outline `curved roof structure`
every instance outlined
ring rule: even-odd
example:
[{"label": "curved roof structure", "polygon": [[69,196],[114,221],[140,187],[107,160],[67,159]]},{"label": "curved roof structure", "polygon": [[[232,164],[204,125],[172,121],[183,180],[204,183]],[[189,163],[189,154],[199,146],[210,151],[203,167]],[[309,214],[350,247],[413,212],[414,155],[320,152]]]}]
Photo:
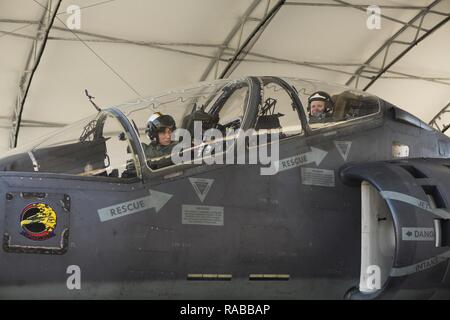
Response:
[{"label": "curved roof structure", "polygon": [[[220,0],[172,1],[154,0],[79,0],[28,0],[24,1],[2,0],[0,4],[0,80],[0,150],[4,151],[16,144],[21,145],[58,127],[85,117],[94,111],[85,94],[86,88],[100,106],[112,105],[182,85],[222,77],[249,75],[271,75],[310,78],[349,85],[372,93],[405,109],[429,123],[450,101],[450,22],[450,0],[378,0],[375,7],[370,7],[374,1],[360,0],[281,1],[275,0],[252,0],[232,1]],[[444,115],[434,119],[441,128],[448,123]]]}]

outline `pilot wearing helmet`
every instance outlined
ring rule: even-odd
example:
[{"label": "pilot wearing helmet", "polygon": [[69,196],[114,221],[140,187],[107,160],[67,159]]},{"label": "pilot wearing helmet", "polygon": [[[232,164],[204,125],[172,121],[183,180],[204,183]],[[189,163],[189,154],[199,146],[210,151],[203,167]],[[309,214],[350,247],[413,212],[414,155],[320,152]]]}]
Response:
[{"label": "pilot wearing helmet", "polygon": [[172,142],[172,132],[176,130],[176,125],[174,119],[169,115],[164,115],[159,112],[156,112],[149,117],[147,124],[146,131],[145,131],[151,141],[150,145],[143,144],[145,154],[147,159],[150,159],[164,156],[170,154],[172,150],[176,143]]},{"label": "pilot wearing helmet", "polygon": [[150,116],[147,122],[147,126],[145,131],[151,141],[149,145],[142,143],[142,144],[146,158],[151,169],[157,169],[168,166],[173,164],[170,157],[166,157],[171,154],[172,150],[176,143],[172,141],[172,134],[176,129],[176,124],[173,118],[169,115],[164,115],[159,112],[156,112]]},{"label": "pilot wearing helmet", "polygon": [[[147,122],[147,126],[145,131],[151,142],[149,145],[142,143],[142,145],[149,167],[154,170],[169,166],[173,164],[170,156],[172,149],[177,144],[171,140],[172,132],[177,129],[174,119],[169,115],[162,115],[159,111],[150,116]],[[127,163],[126,170],[121,177],[132,177],[136,176],[136,169],[133,161],[129,160]]]},{"label": "pilot wearing helmet", "polygon": [[309,118],[309,123],[322,123],[327,122],[331,120],[331,116],[333,112],[333,103],[331,98],[329,94],[323,91],[315,91],[308,99],[308,105],[307,109]]}]

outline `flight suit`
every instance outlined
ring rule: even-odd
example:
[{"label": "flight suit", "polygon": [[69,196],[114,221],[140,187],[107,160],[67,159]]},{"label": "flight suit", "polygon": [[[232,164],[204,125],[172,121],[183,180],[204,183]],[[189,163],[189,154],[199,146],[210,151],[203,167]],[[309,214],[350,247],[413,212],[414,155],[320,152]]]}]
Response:
[{"label": "flight suit", "polygon": [[[171,151],[176,144],[174,142],[167,146],[163,146],[156,143],[152,143],[148,145],[142,142],[142,145],[147,163],[152,170],[156,170],[162,168],[172,165],[174,165],[170,157],[159,159],[160,158],[171,154]],[[136,177],[136,170],[134,164],[132,160],[127,160],[126,170],[121,177]]]},{"label": "flight suit", "polygon": [[326,123],[335,121],[337,121],[333,119],[332,114],[326,113],[321,113],[321,114],[313,116],[309,116],[309,123],[311,124],[322,123]]},{"label": "flight suit", "polygon": [[173,165],[173,163],[170,157],[159,159],[154,158],[160,158],[171,154],[173,147],[177,144],[173,142],[167,146],[163,146],[157,143],[152,142],[148,145],[142,142],[142,145],[147,162],[150,168],[154,170]]},{"label": "flight suit", "polygon": [[154,159],[152,158],[157,158],[170,154],[172,150],[175,145],[176,144],[172,142],[171,144],[167,146],[163,146],[159,144],[153,142],[148,145],[144,143],[142,143],[142,145],[146,159],[149,160]]}]

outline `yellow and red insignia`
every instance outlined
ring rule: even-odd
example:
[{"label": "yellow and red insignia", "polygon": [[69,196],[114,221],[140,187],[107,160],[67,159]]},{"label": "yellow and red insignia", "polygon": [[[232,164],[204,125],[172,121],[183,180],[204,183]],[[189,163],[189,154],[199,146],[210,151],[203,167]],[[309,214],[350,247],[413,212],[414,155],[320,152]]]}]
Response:
[{"label": "yellow and red insignia", "polygon": [[20,224],[23,230],[22,234],[29,239],[39,241],[49,239],[55,235],[54,231],[56,227],[57,221],[57,217],[56,213],[49,205],[42,203],[32,203],[25,207],[22,211],[20,219]]}]

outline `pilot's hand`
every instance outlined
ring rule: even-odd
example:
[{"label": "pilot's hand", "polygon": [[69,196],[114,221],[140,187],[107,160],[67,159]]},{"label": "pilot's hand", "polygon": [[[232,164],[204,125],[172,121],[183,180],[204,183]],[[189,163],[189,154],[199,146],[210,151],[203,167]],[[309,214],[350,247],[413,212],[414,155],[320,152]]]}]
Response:
[{"label": "pilot's hand", "polygon": [[137,176],[136,168],[133,160],[127,160],[126,166],[126,170],[122,173],[122,177],[124,178],[135,177]]}]

